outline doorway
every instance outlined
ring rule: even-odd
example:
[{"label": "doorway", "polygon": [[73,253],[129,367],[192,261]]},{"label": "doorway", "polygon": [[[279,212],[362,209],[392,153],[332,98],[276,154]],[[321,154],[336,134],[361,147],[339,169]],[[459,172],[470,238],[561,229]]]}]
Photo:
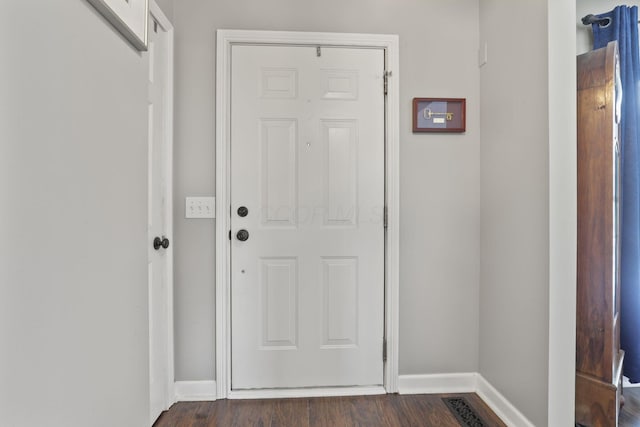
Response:
[{"label": "doorway", "polygon": [[[398,242],[397,203],[397,106],[397,36],[237,31],[218,31],[217,138],[217,274],[217,397],[265,397],[278,390],[277,395],[348,394],[345,388],[358,387],[358,393],[395,391],[397,376],[397,246]],[[369,98],[359,109],[353,106],[377,89],[378,102]],[[371,115],[374,119],[366,126],[358,123]],[[361,245],[344,253],[338,249]],[[276,110],[260,110],[269,103]],[[338,241],[332,248],[322,246]],[[373,281],[372,289],[362,287]],[[370,79],[369,87],[360,85]]]}]

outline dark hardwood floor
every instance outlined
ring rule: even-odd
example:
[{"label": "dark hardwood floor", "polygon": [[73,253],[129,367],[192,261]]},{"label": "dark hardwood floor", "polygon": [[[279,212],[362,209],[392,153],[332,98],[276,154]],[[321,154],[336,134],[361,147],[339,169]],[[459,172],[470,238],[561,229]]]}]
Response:
[{"label": "dark hardwood floor", "polygon": [[477,414],[484,422],[484,427],[506,427],[475,393],[450,395],[399,395],[395,394],[371,396],[313,398],[253,400],[220,400],[213,402],[181,402],[175,404],[156,421],[153,427],[211,427],[215,426],[306,427],[324,426],[328,427],[353,426],[373,427],[378,426],[393,427],[428,426],[457,427],[461,425],[443,401],[442,397],[464,397]]},{"label": "dark hardwood floor", "polygon": [[626,387],[623,391],[625,399],[625,403],[620,414],[619,423],[619,427],[640,427],[640,387]]}]

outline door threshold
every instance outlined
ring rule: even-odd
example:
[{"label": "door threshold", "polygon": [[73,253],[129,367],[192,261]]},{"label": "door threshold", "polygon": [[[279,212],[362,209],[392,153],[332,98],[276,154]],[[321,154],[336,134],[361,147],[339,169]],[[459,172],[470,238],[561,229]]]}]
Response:
[{"label": "door threshold", "polygon": [[386,394],[386,389],[382,386],[351,386],[347,387],[329,387],[307,388],[266,389],[236,390],[231,390],[228,394],[227,399],[262,399],[285,398],[331,397],[344,396],[375,395]]}]

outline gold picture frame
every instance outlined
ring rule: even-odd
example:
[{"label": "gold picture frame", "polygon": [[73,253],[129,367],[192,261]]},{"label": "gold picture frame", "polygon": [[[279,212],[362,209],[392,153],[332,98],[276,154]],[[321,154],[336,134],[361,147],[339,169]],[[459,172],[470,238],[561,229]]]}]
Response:
[{"label": "gold picture frame", "polygon": [[413,132],[454,132],[461,133],[466,131],[466,98],[413,98]]}]

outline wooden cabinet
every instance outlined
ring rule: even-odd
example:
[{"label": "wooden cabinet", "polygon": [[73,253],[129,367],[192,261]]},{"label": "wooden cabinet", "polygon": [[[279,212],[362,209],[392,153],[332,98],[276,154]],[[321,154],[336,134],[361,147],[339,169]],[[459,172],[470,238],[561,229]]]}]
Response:
[{"label": "wooden cabinet", "polygon": [[585,426],[617,426],[622,386],[622,368],[624,352],[620,350],[619,281],[619,191],[620,187],[618,134],[620,89],[619,80],[619,65],[617,42],[612,42],[606,47],[578,56],[577,63],[577,135],[578,168],[577,209],[577,298],[576,361],[576,422]]}]

